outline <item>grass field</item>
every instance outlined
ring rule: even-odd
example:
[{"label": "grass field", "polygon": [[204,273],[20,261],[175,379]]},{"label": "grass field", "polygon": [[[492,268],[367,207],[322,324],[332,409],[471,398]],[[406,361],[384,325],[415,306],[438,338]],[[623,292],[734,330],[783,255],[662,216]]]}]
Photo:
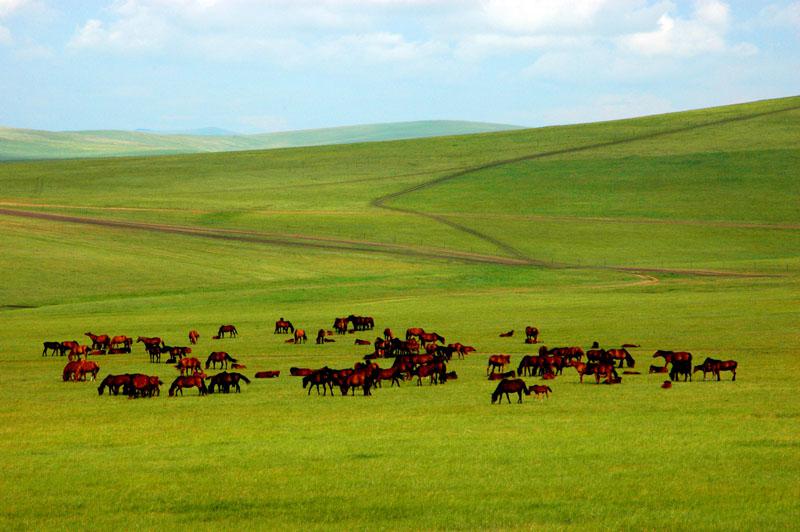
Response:
[{"label": "grass field", "polygon": [[[800,179],[800,97],[608,123],[421,140],[222,154],[0,164],[0,316],[0,402],[1,526],[5,529],[145,528],[420,529],[644,528],[653,529],[796,529],[800,511],[800,446],[796,345],[800,339]],[[102,373],[141,372],[162,376],[162,397],[137,401],[97,395],[95,383],[61,383],[62,358],[40,357],[42,340],[81,339],[84,331],[161,337],[182,346],[191,327],[201,331],[198,356],[224,348],[254,371],[280,368],[280,379],[254,381],[237,395],[165,397],[176,369],[150,363],[139,344],[131,355],[97,357]],[[354,337],[374,340],[375,333],[351,334],[325,346],[312,345],[315,331],[350,313],[373,315],[378,330],[423,326],[479,351],[449,365],[460,377],[444,385],[378,389],[372,397],[308,397],[289,366],[350,366],[371,349],[352,345]],[[519,336],[528,323],[540,327],[545,345],[642,344],[632,352],[643,375],[625,376],[620,386],[581,385],[572,368],[551,383],[550,400],[491,406],[484,365],[490,353],[510,353],[513,367],[530,349]],[[739,360],[738,381],[677,383],[672,390],[660,390],[661,378],[645,373],[657,348]],[[271,331],[279,315],[312,333],[309,345],[289,345]],[[209,339],[221,323],[236,323],[239,339]],[[497,337],[513,327],[514,338]]]}]

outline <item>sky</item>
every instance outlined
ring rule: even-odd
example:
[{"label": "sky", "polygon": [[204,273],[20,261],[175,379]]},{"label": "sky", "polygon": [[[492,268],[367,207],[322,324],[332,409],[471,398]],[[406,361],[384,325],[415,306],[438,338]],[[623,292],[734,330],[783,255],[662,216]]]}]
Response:
[{"label": "sky", "polygon": [[248,133],[399,121],[451,119],[538,126],[614,119],[800,94],[800,0],[753,1],[691,0],[65,0],[0,0],[0,126],[51,130],[130,129],[182,130],[213,126]]}]

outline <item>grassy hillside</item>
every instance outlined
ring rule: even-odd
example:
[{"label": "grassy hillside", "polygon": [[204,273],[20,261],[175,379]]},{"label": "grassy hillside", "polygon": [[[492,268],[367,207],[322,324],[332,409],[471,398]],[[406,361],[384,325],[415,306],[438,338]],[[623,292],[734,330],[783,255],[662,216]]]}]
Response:
[{"label": "grassy hillside", "polygon": [[[0,164],[0,317],[0,403],[1,500],[0,523],[6,528],[218,528],[234,522],[245,528],[548,529],[602,528],[789,529],[797,521],[800,471],[797,336],[800,259],[799,175],[800,97],[615,122],[422,140],[198,155],[10,163]],[[42,340],[84,339],[84,331],[160,337],[182,346],[191,327],[203,335],[194,353],[203,360],[211,350],[226,350],[254,371],[280,369],[281,378],[244,385],[242,394],[168,398],[165,390],[178,372],[167,364],[150,364],[138,343],[131,355],[97,357],[102,375],[143,371],[163,378],[162,398],[132,400],[97,395],[95,383],[61,383],[62,358],[41,357]],[[354,345],[354,337],[372,340],[386,326],[401,334],[409,326],[421,326],[478,348],[477,354],[449,363],[459,378],[441,386],[383,387],[368,397],[319,397],[287,374],[291,366],[349,367],[371,349]],[[549,383],[554,392],[549,400],[491,406],[484,366],[489,353],[511,353],[513,367],[532,350],[519,335],[529,323],[540,327],[545,345],[641,344],[632,351],[642,375],[624,375],[621,386],[581,385],[573,368]],[[681,383],[662,391],[663,376],[646,375],[655,349],[679,349],[739,361],[737,381]],[[350,313],[375,316],[376,330],[313,346],[315,331]],[[310,332],[311,344],[291,345],[272,328],[281,315]],[[238,339],[211,340],[221,323],[237,324]],[[515,328],[512,339],[497,335]]]},{"label": "grassy hillside", "polygon": [[96,131],[60,132],[6,128],[0,127],[0,160],[59,159],[143,155],[155,155],[204,152],[218,152],[353,143],[468,134],[517,129],[519,127],[499,124],[459,121],[420,121],[410,122],[363,125],[251,135],[226,135],[214,134],[213,127],[198,134],[160,134],[155,132],[102,130]]}]

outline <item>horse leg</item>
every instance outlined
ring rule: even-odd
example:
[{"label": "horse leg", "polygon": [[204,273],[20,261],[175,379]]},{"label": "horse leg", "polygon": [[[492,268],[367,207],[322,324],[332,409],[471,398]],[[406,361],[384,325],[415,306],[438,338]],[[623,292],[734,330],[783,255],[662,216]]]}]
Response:
[{"label": "horse leg", "polygon": [[735,381],[736,379],[736,369],[732,369],[732,373],[733,377],[732,376],[732,381]]}]

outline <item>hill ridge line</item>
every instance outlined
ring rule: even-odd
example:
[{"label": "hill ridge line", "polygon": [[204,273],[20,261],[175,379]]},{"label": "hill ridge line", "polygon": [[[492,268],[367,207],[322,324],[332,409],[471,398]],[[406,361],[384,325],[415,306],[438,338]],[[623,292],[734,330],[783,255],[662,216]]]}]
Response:
[{"label": "hill ridge line", "polygon": [[518,249],[496,238],[438,215],[408,208],[386,205],[388,201],[453,180],[466,175],[484,170],[524,161],[533,160],[625,144],[710,127],[754,119],[800,109],[800,104],[790,107],[724,118],[698,124],[643,134],[625,138],[530,154],[467,167],[455,172],[391,193],[373,199],[369,204],[377,208],[425,217],[489,243],[511,256],[521,260],[529,260],[535,263],[540,262],[529,257]]}]

